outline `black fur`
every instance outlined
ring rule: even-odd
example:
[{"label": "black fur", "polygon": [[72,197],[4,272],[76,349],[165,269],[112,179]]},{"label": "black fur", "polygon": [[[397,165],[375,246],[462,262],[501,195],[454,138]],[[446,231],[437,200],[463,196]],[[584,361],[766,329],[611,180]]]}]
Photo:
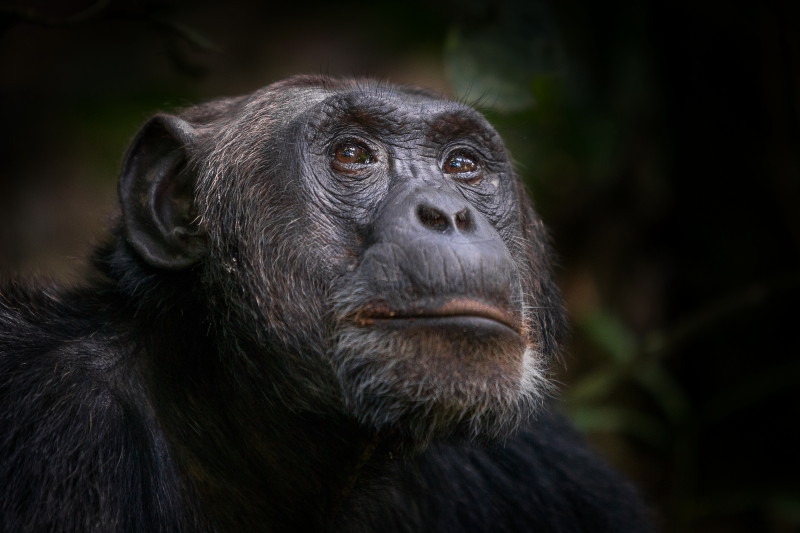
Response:
[{"label": "black fur", "polygon": [[[546,365],[556,356],[564,325],[559,296],[550,279],[547,239],[495,131],[473,110],[420,90],[360,81],[296,77],[241,98],[218,101],[152,119],[135,139],[120,176],[121,222],[94,257],[95,275],[79,288],[37,287],[10,281],[0,291],[0,531],[410,531],[647,531],[641,505],[631,488],[585,450],[580,438],[547,406]],[[451,157],[467,171],[443,172]]]}]

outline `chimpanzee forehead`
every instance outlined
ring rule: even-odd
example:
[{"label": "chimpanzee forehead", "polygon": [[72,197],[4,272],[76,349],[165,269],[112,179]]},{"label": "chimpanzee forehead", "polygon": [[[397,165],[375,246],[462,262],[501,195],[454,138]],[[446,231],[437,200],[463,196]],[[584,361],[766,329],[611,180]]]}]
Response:
[{"label": "chimpanzee forehead", "polygon": [[426,93],[383,86],[364,89],[334,92],[310,107],[306,115],[307,120],[320,130],[345,125],[357,126],[368,131],[378,131],[388,134],[418,134],[422,125],[429,135],[445,131],[448,135],[477,134],[492,138],[498,136],[483,116],[473,109],[461,103],[434,97]]}]

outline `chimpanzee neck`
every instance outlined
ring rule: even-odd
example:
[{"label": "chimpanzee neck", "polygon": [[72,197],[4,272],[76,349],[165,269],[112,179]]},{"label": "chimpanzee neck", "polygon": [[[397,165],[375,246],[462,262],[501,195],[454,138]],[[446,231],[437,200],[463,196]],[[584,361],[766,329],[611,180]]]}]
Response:
[{"label": "chimpanzee neck", "polygon": [[241,353],[231,353],[231,343],[218,340],[208,306],[197,290],[202,284],[193,272],[166,273],[136,272],[144,266],[130,254],[123,241],[118,245],[99,250],[94,263],[110,283],[97,293],[116,300],[116,308],[128,310],[118,318],[126,323],[136,354],[131,369],[145,381],[154,415],[165,434],[189,501],[197,497],[216,531],[323,531],[323,524],[335,524],[334,532],[347,530],[339,516],[353,516],[360,507],[355,503],[368,492],[374,498],[373,486],[395,464],[391,450],[351,418],[333,410],[323,414],[291,411],[280,399],[268,397],[269,386],[248,373]]},{"label": "chimpanzee neck", "polygon": [[[221,531],[321,531],[324,524],[337,524],[340,531],[346,530],[336,517],[352,515],[355,501],[380,478],[385,477],[393,456],[377,438],[350,418],[333,412],[322,414],[292,411],[279,402],[265,400],[263,390],[236,378],[226,367],[237,354],[221,353],[215,340],[198,334],[198,326],[188,327],[182,320],[173,324],[168,332],[160,324],[157,335],[171,335],[178,340],[170,345],[171,353],[148,353],[147,374],[156,412],[188,489],[196,491],[211,522]],[[152,347],[165,345],[163,336]]]},{"label": "chimpanzee neck", "polygon": [[[214,393],[198,389],[171,393],[185,395],[183,399],[166,404],[163,414],[175,455],[185,478],[204,503],[210,519],[222,531],[321,531],[324,524],[336,523],[338,514],[351,507],[352,501],[365,485],[374,483],[388,455],[377,442],[351,421],[315,415],[262,410],[228,395],[226,403],[216,403],[223,393],[219,388]],[[196,413],[187,413],[182,406],[194,405]],[[262,505],[254,506],[252,501],[260,501]]]}]

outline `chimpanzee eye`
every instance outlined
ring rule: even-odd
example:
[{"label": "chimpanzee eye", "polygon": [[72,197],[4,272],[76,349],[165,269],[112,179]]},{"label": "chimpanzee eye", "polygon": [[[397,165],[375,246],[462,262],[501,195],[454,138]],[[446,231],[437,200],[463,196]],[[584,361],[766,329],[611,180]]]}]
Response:
[{"label": "chimpanzee eye", "polygon": [[467,152],[458,150],[449,154],[443,165],[442,171],[447,174],[463,174],[476,172],[479,168],[477,158]]},{"label": "chimpanzee eye", "polygon": [[333,152],[333,157],[336,163],[347,165],[367,165],[374,162],[374,158],[370,150],[361,144],[351,141],[346,141],[335,146]]}]

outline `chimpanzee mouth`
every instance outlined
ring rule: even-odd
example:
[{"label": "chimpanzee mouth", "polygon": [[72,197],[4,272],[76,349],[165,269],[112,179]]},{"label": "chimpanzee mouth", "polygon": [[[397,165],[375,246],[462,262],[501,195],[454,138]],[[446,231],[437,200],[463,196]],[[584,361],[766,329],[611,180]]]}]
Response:
[{"label": "chimpanzee mouth", "polygon": [[521,321],[510,311],[491,305],[471,299],[460,298],[447,301],[444,305],[430,307],[426,306],[411,306],[400,309],[395,309],[383,306],[363,309],[356,315],[355,322],[360,326],[367,326],[380,324],[404,327],[423,326],[453,326],[472,329],[479,328],[501,328],[510,331],[519,336],[523,336]]}]

